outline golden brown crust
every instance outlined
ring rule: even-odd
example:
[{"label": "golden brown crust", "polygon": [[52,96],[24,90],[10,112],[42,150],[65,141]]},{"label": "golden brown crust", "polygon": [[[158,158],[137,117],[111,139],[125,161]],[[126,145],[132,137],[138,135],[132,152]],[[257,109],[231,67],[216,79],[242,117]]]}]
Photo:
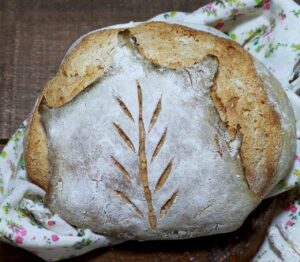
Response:
[{"label": "golden brown crust", "polygon": [[25,163],[27,172],[30,177],[32,181],[47,191],[49,182],[50,181],[49,166],[48,156],[47,139],[46,134],[39,111],[39,107],[41,103],[43,96],[41,95],[38,99],[36,103],[34,111],[28,129],[26,136],[25,147]]},{"label": "golden brown crust", "polygon": [[[254,192],[259,196],[263,196],[269,191],[272,179],[274,178],[276,169],[276,164],[282,144],[282,137],[279,117],[273,106],[268,100],[267,93],[265,89],[265,85],[256,72],[252,58],[242,47],[235,43],[227,40],[218,38],[208,33],[200,32],[180,26],[173,25],[167,27],[153,26],[153,24],[145,24],[131,29],[132,34],[136,37],[140,52],[154,63],[175,68],[188,66],[202,59],[207,55],[213,55],[217,57],[219,61],[219,69],[212,95],[222,120],[227,123],[229,129],[234,137],[238,130],[242,135],[243,139],[240,153],[245,171],[245,175],[250,188]],[[188,49],[180,41],[183,36],[185,42],[190,40]],[[155,43],[153,46],[153,39],[159,39]]]},{"label": "golden brown crust", "polygon": [[48,107],[55,108],[59,107],[70,101],[83,90],[102,76],[109,63],[114,46],[117,44],[119,30],[103,30],[105,31],[96,32],[83,38],[80,42],[65,59],[61,66],[59,68],[57,75],[47,82],[44,89],[44,96]]},{"label": "golden brown crust", "polygon": [[[214,36],[208,33],[198,31],[178,25],[172,25],[159,22],[151,22],[129,29],[135,40],[140,53],[156,64],[173,68],[177,68],[190,66],[201,60],[208,55],[212,55],[218,58],[219,68],[211,94],[221,118],[227,125],[233,138],[239,131],[242,135],[243,139],[240,153],[245,171],[245,176],[251,190],[261,197],[268,193],[272,181],[276,175],[276,163],[280,153],[282,141],[282,136],[279,116],[269,101],[264,84],[256,72],[253,63],[252,57],[236,43]],[[113,29],[96,32],[85,37],[81,41],[71,52],[60,67],[56,76],[46,84],[44,91],[45,102],[48,107],[59,107],[70,101],[89,85],[102,76],[109,65],[111,54],[118,40],[118,33],[125,29]],[[26,162],[28,173],[32,180],[45,188],[49,177],[49,165],[45,158],[46,140],[38,110],[34,111],[32,124],[29,129]],[[39,156],[36,152],[43,152]]]}]

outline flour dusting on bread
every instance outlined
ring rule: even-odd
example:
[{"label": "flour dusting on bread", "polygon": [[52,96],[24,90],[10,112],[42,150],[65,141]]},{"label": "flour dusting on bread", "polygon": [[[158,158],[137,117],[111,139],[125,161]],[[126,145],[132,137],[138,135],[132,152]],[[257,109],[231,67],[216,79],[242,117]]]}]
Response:
[{"label": "flour dusting on bread", "polygon": [[[57,213],[70,223],[80,227],[87,227],[98,233],[117,236],[123,239],[180,239],[233,231],[239,227],[247,216],[261,200],[286,173],[293,158],[294,151],[295,129],[292,112],[285,96],[279,96],[280,90],[278,86],[269,91],[270,83],[261,78],[267,74],[258,68],[250,55],[238,45],[228,40],[219,38],[208,33],[194,30],[181,26],[162,23],[146,23],[127,29],[109,29],[93,33],[83,38],[67,56],[55,77],[48,82],[35,111],[32,126],[26,141],[26,168],[32,179],[47,189],[47,203],[51,210]],[[42,180],[38,178],[38,165],[33,165],[29,159],[39,163],[48,163],[43,165]],[[41,137],[38,145],[34,137]],[[76,210],[85,210],[82,214]],[[37,117],[42,113],[42,120]]]}]

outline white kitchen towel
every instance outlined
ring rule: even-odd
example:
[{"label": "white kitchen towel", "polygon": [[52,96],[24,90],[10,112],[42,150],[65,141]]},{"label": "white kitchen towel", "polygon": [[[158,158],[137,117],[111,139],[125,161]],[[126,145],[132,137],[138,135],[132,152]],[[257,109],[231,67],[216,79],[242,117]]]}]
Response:
[{"label": "white kitchen towel", "polygon": [[[150,20],[158,20],[181,24],[195,28],[202,24],[206,24],[224,32],[233,40],[239,43],[254,56],[267,66],[280,81],[288,94],[296,115],[298,134],[300,138],[300,98],[295,94],[300,88],[300,77],[298,78],[300,67],[300,46],[300,6],[291,0],[217,0],[191,13],[170,12],[159,15]],[[54,214],[43,205],[44,191],[29,181],[25,170],[23,154],[23,141],[28,121],[26,119],[0,154],[0,239],[4,241],[28,250],[48,261],[55,261],[80,255],[94,249],[115,244],[122,242],[122,240],[95,234],[88,229],[79,229],[73,227]],[[279,205],[277,214],[273,221],[264,244],[254,260],[259,261],[300,261],[300,204],[300,197],[292,189],[291,197],[283,206]],[[300,140],[297,140],[297,153],[293,170],[277,187],[272,193],[272,195],[295,188],[300,181]]]}]

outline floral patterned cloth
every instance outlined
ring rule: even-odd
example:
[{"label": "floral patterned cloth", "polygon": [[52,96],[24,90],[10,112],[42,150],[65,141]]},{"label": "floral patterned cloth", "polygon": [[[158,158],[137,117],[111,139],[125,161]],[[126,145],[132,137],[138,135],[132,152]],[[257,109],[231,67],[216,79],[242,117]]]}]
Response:
[{"label": "floral patterned cloth", "polygon": [[[291,0],[216,0],[192,13],[170,12],[162,14],[152,19],[182,24],[195,28],[201,24],[207,24],[226,33],[233,40],[239,43],[269,68],[280,81],[285,89],[294,108],[297,120],[298,137],[300,138],[300,98],[295,94],[300,88],[300,76],[297,80],[297,70],[300,70],[300,49],[300,6]],[[29,181],[25,170],[23,154],[23,141],[28,121],[26,119],[0,154],[0,240],[24,248],[48,261],[55,261],[80,255],[94,249],[115,244],[123,241],[95,234],[88,229],[75,228],[68,224],[57,215],[50,212],[43,204],[44,191]],[[278,205],[278,211],[273,221],[266,240],[253,261],[300,261],[300,190],[291,190],[288,199]],[[294,166],[291,172],[277,187],[271,194],[274,195],[294,188],[300,181],[300,140],[297,139],[297,153]]]}]

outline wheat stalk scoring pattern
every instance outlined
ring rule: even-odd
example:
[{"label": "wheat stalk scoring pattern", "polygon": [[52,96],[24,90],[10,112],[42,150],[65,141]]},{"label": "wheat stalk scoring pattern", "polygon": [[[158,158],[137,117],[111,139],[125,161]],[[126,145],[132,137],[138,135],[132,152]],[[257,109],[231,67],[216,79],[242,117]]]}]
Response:
[{"label": "wheat stalk scoring pattern", "polygon": [[[163,146],[167,136],[167,129],[166,127],[152,154],[150,161],[148,161],[146,153],[146,138],[147,136],[155,125],[162,109],[162,96],[157,103],[148,128],[148,132],[146,132],[143,117],[143,95],[141,86],[138,80],[136,81],[138,104],[138,125],[139,143],[137,152],[129,137],[117,123],[113,123],[113,127],[117,133],[130,150],[138,156],[138,162],[139,178],[142,182],[144,195],[147,205],[147,213],[149,225],[151,229],[155,229],[157,225],[157,217],[154,212],[152,195],[161,189],[171,173],[174,159],[171,159],[166,165],[157,182],[153,192],[152,193],[149,187],[148,172],[148,167],[155,159]],[[131,206],[136,215],[142,218],[143,217],[143,213],[124,192],[118,190],[114,190],[117,196],[124,202]],[[177,196],[177,191],[175,191],[160,209],[160,217],[164,216],[171,208]],[[130,180],[131,178],[130,174],[126,169],[123,164],[118,161],[114,156],[111,156],[112,162],[117,169],[126,179]],[[128,108],[120,97],[115,97],[125,115],[130,119],[128,120],[135,122],[133,117]]]}]

